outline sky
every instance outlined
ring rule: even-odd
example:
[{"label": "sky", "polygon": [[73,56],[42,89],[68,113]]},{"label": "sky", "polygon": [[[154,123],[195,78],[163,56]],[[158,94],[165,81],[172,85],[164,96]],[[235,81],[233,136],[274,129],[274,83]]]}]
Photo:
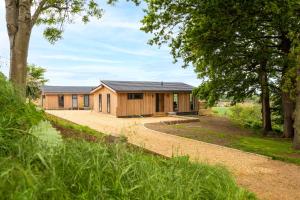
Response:
[{"label": "sky", "polygon": [[[92,19],[88,24],[78,23],[65,25],[64,37],[53,45],[48,42],[43,36],[43,27],[34,27],[31,37],[28,58],[28,63],[37,65],[46,68],[45,78],[49,80],[47,85],[69,85],[98,86],[101,80],[161,81],[170,81],[183,82],[197,87],[200,83],[192,67],[182,69],[180,63],[173,63],[173,59],[169,52],[169,48],[165,46],[161,47],[148,45],[147,41],[151,38],[151,34],[147,34],[140,30],[141,25],[140,21],[144,15],[143,9],[145,5],[137,6],[122,0],[114,6],[106,5],[105,1],[99,1],[100,7],[104,9],[104,16],[99,20]],[[9,46],[5,20],[5,8],[4,1],[0,1],[0,70],[7,76],[9,72]]]}]

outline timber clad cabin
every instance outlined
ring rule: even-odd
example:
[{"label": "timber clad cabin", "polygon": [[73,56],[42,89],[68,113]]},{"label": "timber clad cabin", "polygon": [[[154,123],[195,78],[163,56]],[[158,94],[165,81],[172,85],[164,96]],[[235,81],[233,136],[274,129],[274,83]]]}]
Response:
[{"label": "timber clad cabin", "polygon": [[94,101],[93,111],[114,115],[118,117],[139,116],[144,116],[163,115],[171,112],[180,113],[190,113],[198,111],[198,103],[192,95],[193,87],[184,83],[176,82],[151,82],[129,81],[101,81],[100,85],[91,91],[90,95],[93,95]]},{"label": "timber clad cabin", "polygon": [[165,115],[168,113],[196,113],[198,110],[198,102],[192,95],[193,86],[178,82],[151,82],[129,81],[109,81],[103,80],[98,87],[61,86],[44,86],[42,89],[42,93],[41,104],[44,109],[90,109],[96,112],[114,115],[117,117],[142,116],[154,116]]},{"label": "timber clad cabin", "polygon": [[91,109],[93,106],[93,99],[90,94],[90,91],[95,87],[75,86],[44,86],[42,89],[42,97],[40,101],[41,106],[45,109]]}]

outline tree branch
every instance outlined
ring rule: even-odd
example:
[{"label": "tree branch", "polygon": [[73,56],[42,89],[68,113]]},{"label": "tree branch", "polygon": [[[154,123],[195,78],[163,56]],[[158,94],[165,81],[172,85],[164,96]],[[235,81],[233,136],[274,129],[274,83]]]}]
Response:
[{"label": "tree branch", "polygon": [[44,10],[44,5],[46,4],[47,0],[42,0],[39,4],[36,10],[31,19],[31,28],[33,27],[42,11]]}]

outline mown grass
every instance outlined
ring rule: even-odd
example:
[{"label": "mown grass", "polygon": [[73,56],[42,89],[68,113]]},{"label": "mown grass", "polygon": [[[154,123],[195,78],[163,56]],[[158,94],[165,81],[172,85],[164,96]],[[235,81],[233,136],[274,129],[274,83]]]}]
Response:
[{"label": "mown grass", "polygon": [[207,120],[203,121],[200,115],[200,122],[192,123],[191,124],[187,123],[175,125],[155,125],[149,128],[161,131],[193,139],[225,146],[234,148],[249,152],[255,153],[268,156],[274,159],[294,163],[300,165],[300,150],[294,150],[292,147],[292,143],[291,139],[286,139],[278,137],[263,137],[258,130],[250,128],[239,126],[232,122],[228,121],[225,127],[221,125],[224,121],[217,117],[211,117],[211,121]]},{"label": "mown grass", "polygon": [[[255,131],[257,133],[250,136],[238,136],[235,140],[231,142],[229,146],[243,150],[260,154],[272,157],[274,159],[290,162],[300,165],[300,151],[292,149],[292,144],[290,139],[285,139],[278,137],[262,137],[260,134],[260,128],[259,124],[257,120],[261,121],[260,114],[260,107],[254,106],[246,108],[242,106],[236,106],[236,108],[232,107],[213,107],[212,110],[215,113],[220,116],[226,117],[230,119],[234,122],[246,128],[249,128]],[[282,131],[282,125],[278,124],[273,124],[273,129],[280,135]],[[237,114],[232,114],[237,111],[240,113],[244,112],[244,115],[237,116]],[[255,126],[248,126],[245,123],[247,120],[251,122],[247,124],[255,124]],[[250,114],[251,109],[257,114],[254,115]],[[241,118],[237,120],[234,118],[240,118]]]},{"label": "mown grass", "polygon": [[232,142],[230,146],[231,147],[237,148],[246,151],[264,155],[271,157],[272,159],[284,161],[294,163],[300,165],[300,150],[293,150],[291,140],[287,139],[277,138],[265,138],[256,136],[250,137],[246,137],[244,136]]},{"label": "mown grass", "polygon": [[[43,112],[37,111],[33,105],[28,105],[22,101],[12,101],[7,97],[2,96],[12,95],[18,98],[18,93],[14,91],[8,82],[0,75],[0,109],[0,128],[0,199],[112,199],[221,199],[255,199],[255,196],[237,185],[229,172],[223,167],[189,162],[187,157],[180,157],[168,159],[146,153],[137,149],[128,148],[125,143],[109,144],[98,142],[89,142],[78,139],[68,139],[62,140],[58,133],[49,123],[44,121]],[[67,122],[53,119],[52,123],[58,123],[62,126],[90,134],[99,135],[89,128]],[[11,101],[15,104],[10,106]],[[10,113],[16,111],[18,113]]]}]

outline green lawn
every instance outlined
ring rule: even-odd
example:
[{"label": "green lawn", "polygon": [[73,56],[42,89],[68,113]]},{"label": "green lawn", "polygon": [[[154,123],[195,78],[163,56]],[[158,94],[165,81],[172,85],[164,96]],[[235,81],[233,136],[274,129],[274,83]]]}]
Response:
[{"label": "green lawn", "polygon": [[[300,165],[300,150],[294,150],[292,147],[292,143],[291,139],[285,139],[278,137],[262,137],[259,131],[248,128],[243,127],[237,124],[232,122],[228,119],[224,117],[214,116],[199,116],[200,121],[198,122],[186,123],[173,125],[169,125],[158,123],[150,124],[146,124],[147,127],[155,130],[164,132],[170,134],[176,135],[193,139],[206,142],[234,148],[249,152],[260,154],[272,157],[274,159],[280,160],[293,163]],[[226,108],[221,108],[221,115],[226,112]]]},{"label": "green lawn", "polygon": [[291,140],[287,139],[266,138],[258,137],[252,136],[254,137],[241,137],[236,140],[230,145],[228,146],[232,147],[237,148],[242,150],[256,153],[272,157],[274,159],[290,162],[300,165],[300,150],[293,150]]}]

